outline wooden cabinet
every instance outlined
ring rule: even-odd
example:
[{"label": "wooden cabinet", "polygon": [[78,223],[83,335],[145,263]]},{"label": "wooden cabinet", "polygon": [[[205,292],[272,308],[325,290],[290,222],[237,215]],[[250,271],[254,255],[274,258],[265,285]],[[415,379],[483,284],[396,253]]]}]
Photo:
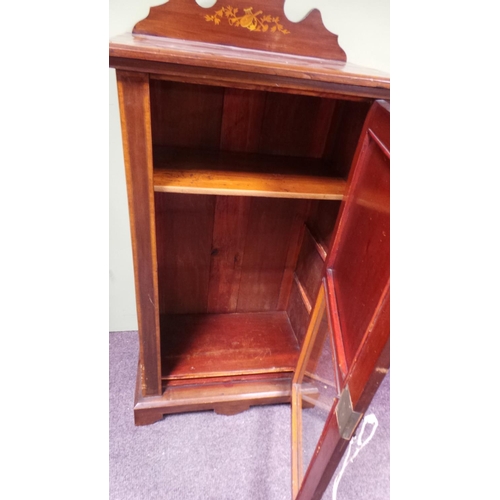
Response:
[{"label": "wooden cabinet", "polygon": [[[389,366],[389,107],[389,81],[347,65],[336,36],[325,30],[316,11],[299,24],[287,23],[280,1],[235,2],[230,6],[203,9],[192,0],[170,0],[167,4],[152,8],[147,19],[138,23],[131,34],[120,36],[110,42],[110,66],[116,68],[133,248],[140,349],[134,414],[136,425],[150,424],[170,413],[211,409],[224,414],[238,413],[253,405],[292,402],[293,493],[296,498],[319,498],[342,455],[344,448]],[[324,424],[312,442],[320,441],[319,453],[304,452],[307,415],[312,411],[324,412]]]}]

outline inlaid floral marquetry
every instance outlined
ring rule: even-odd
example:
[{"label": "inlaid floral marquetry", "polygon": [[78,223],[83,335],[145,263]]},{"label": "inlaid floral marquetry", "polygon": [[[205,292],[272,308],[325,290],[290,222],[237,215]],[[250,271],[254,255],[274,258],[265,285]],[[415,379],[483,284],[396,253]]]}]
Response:
[{"label": "inlaid floral marquetry", "polygon": [[[299,22],[294,22],[287,18],[284,11],[284,0],[212,0],[213,5],[209,8],[203,7],[193,0],[169,0],[165,3],[151,8],[147,17],[134,26],[132,34],[161,37],[167,40],[179,40],[179,44],[194,42],[216,46],[219,51],[230,51],[222,58],[225,64],[231,59],[237,60],[239,65],[250,54],[237,54],[234,49],[248,49],[275,54],[288,54],[345,63],[347,58],[345,53],[338,43],[338,36],[325,28],[320,12],[314,8]],[[217,57],[212,51],[215,47],[207,47],[213,57]],[[205,53],[201,50],[200,55]]]},{"label": "inlaid floral marquetry", "polygon": [[264,15],[262,10],[253,13],[253,7],[245,8],[243,10],[244,14],[239,16],[238,17],[239,9],[230,6],[226,7],[223,7],[217,11],[212,15],[205,15],[206,22],[214,22],[215,25],[219,25],[221,21],[225,17],[231,26],[245,28],[251,31],[262,32],[280,32],[285,35],[290,33],[280,22],[280,18],[269,15]]}]

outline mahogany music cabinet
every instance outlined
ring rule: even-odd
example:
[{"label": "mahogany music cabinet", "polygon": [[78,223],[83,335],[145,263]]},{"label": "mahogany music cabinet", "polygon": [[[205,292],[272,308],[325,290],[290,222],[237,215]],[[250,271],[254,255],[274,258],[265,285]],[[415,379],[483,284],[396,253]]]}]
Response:
[{"label": "mahogany music cabinet", "polygon": [[298,23],[289,22],[283,12],[283,0],[236,1],[203,9],[193,0],[173,0],[155,8],[128,33],[110,41],[110,66],[116,68],[133,250],[140,350],[134,413],[136,425],[152,424],[170,413],[212,409],[225,415],[240,412],[252,405],[291,403],[293,497],[303,499],[320,498],[352,435],[389,367],[389,104],[389,79],[348,64],[336,36],[325,29],[317,10]]}]

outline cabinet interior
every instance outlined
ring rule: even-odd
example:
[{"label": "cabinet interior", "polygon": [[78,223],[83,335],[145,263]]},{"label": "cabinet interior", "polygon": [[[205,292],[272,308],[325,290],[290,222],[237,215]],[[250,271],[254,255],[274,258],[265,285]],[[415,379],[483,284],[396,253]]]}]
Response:
[{"label": "cabinet interior", "polygon": [[150,86],[155,202],[156,243],[161,339],[161,367],[164,386],[186,384],[195,379],[213,380],[261,378],[268,375],[289,377],[295,368],[313,304],[320,286],[324,262],[332,237],[347,177],[362,126],[370,105],[368,100],[351,101],[292,94],[189,84],[151,79]]}]

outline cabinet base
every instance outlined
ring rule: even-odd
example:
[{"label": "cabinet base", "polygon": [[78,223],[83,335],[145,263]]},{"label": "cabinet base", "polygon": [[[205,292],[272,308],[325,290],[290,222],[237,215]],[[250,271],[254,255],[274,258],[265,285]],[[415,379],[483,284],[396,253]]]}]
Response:
[{"label": "cabinet base", "polygon": [[134,412],[135,426],[149,425],[161,420],[163,416],[169,414],[195,411],[212,410],[221,415],[234,415],[246,410],[251,406],[270,404],[291,403],[291,387],[292,373],[288,374],[282,374],[278,377],[274,374],[269,374],[269,377],[256,380],[249,377],[248,380],[243,379],[233,382],[222,381],[218,382],[213,379],[207,382],[202,379],[194,380],[192,384],[167,387],[161,396],[142,397],[140,389],[140,374],[137,378]]}]

